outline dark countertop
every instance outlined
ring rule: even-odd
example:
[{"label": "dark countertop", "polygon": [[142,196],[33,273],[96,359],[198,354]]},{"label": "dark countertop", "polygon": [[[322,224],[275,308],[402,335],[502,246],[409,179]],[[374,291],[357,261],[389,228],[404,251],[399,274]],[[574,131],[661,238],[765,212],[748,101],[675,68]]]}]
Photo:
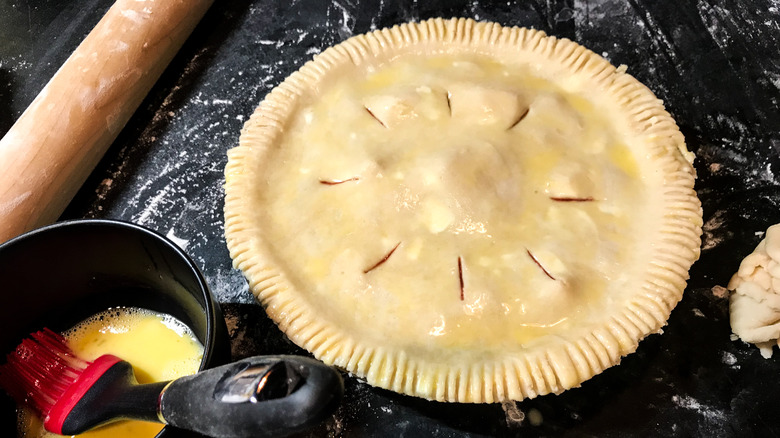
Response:
[{"label": "dark countertop", "polygon": [[[656,0],[436,1],[289,0],[218,1],[191,36],[64,214],[63,218],[110,218],[131,221],[165,234],[180,245],[201,267],[212,289],[224,306],[235,358],[258,354],[303,352],[287,340],[254,301],[240,272],[233,270],[223,236],[223,173],[227,150],[237,144],[241,127],[267,92],[314,55],[349,36],[411,20],[460,16],[540,29],[554,36],[572,38],[616,64],[627,64],[629,72],[653,90],[677,120],[691,150],[697,154],[697,190],[703,203],[705,224],[701,259],[692,267],[690,285],[662,333],[644,339],[636,353],[575,389],[514,404],[475,405],[435,403],[376,389],[348,375],[344,403],[334,416],[309,435],[314,436],[679,436],[780,436],[780,382],[780,355],[764,360],[756,348],[730,339],[727,299],[712,288],[726,283],[769,225],[780,222],[780,185],[774,173],[780,171],[780,5],[771,0]],[[110,5],[111,1],[0,0],[0,134],[5,132]]]}]

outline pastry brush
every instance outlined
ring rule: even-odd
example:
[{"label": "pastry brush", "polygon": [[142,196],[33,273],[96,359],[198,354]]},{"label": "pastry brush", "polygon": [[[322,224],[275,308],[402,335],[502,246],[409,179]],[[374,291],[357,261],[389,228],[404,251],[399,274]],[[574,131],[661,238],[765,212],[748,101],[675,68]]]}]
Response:
[{"label": "pastry brush", "polygon": [[29,405],[44,419],[44,427],[51,432],[67,435],[77,434],[118,419],[130,419],[159,422],[210,436],[225,437],[243,437],[284,436],[307,429],[328,416],[338,403],[343,393],[343,381],[338,371],[313,359],[297,356],[257,356],[166,382],[137,384],[131,364],[113,355],[103,355],[93,361],[87,361],[77,357],[69,347],[64,337],[48,329],[43,329],[23,341],[7,358],[7,363],[0,367],[0,384],[17,402]]}]

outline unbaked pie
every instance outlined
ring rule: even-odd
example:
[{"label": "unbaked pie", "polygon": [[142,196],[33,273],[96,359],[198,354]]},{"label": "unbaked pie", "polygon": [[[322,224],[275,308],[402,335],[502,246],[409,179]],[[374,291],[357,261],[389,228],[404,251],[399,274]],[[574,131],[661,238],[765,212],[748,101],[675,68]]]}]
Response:
[{"label": "unbaked pie", "polygon": [[326,50],[274,89],[247,122],[226,166],[226,238],[235,266],[243,271],[256,298],[290,339],[325,362],[343,367],[373,385],[424,398],[451,402],[490,402],[522,399],[575,387],[635,350],[640,339],[659,330],[683,294],[690,266],[699,256],[702,211],[695,193],[693,160],[675,123],[652,92],[629,75],[578,44],[537,31],[463,19],[432,19],[357,36]]}]

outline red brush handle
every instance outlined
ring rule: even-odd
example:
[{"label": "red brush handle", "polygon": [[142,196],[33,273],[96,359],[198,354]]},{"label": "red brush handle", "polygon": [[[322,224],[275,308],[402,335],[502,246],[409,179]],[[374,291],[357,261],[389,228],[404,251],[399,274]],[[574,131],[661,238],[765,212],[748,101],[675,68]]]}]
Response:
[{"label": "red brush handle", "polygon": [[62,435],[62,428],[66,419],[76,405],[104,374],[109,369],[122,360],[114,355],[103,355],[98,358],[87,367],[79,377],[64,393],[54,405],[44,420],[44,425],[45,429],[51,432]]}]

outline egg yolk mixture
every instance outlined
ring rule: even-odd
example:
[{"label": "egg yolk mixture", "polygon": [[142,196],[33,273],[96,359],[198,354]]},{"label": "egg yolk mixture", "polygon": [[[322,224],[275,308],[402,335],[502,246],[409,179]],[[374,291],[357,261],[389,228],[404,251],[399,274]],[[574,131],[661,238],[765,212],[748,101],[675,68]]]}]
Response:
[{"label": "egg yolk mixture", "polygon": [[[76,356],[91,361],[105,354],[113,354],[131,363],[139,384],[170,380],[197,372],[205,350],[190,328],[172,316],[137,308],[114,308],[95,315],[82,322],[64,334]],[[161,424],[137,421],[119,421],[76,436],[93,438],[153,437],[163,428]],[[20,431],[22,437],[56,437],[60,436],[46,431],[38,417],[26,410],[21,414]]]}]

